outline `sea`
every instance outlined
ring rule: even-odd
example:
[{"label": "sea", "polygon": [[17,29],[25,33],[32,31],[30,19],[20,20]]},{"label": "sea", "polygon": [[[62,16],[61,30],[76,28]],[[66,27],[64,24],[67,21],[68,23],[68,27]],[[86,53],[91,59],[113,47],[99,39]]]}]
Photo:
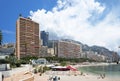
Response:
[{"label": "sea", "polygon": [[105,75],[105,76],[114,78],[118,78],[119,77],[120,79],[120,64],[112,65],[113,64],[109,65],[105,65],[101,66],[102,65],[98,66],[90,66],[80,67],[79,70],[84,73],[85,72],[86,73],[90,73],[94,75],[106,74]]}]

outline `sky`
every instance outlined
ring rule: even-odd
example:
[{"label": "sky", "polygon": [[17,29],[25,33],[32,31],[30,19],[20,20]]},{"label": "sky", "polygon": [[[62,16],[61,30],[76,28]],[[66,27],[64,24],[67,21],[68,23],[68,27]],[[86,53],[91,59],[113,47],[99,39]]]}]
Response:
[{"label": "sky", "polygon": [[8,3],[8,0],[1,0],[0,3],[0,30],[2,30],[3,34],[3,43],[11,42],[15,42],[15,35],[16,25],[16,21],[19,15],[20,14],[21,14],[25,17],[29,17],[40,24],[40,31],[44,30],[48,32],[49,32],[50,39],[59,39],[63,38],[76,40],[81,42],[90,46],[94,45],[103,46],[113,51],[113,50],[117,51],[119,50],[118,46],[120,46],[120,13],[120,0],[10,0]]}]

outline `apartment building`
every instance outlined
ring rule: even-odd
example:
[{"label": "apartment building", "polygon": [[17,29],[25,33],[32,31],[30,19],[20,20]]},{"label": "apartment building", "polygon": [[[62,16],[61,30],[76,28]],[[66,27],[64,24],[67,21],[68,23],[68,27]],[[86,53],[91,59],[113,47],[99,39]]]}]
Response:
[{"label": "apartment building", "polygon": [[16,24],[16,55],[18,59],[23,58],[21,57],[32,56],[38,56],[39,54],[39,24],[33,21],[29,18],[25,18],[20,16],[17,21]]},{"label": "apartment building", "polygon": [[62,40],[58,42],[58,57],[67,58],[80,58],[80,54],[82,53],[82,48],[81,50],[80,44],[74,43],[75,42],[66,41],[62,41]]}]

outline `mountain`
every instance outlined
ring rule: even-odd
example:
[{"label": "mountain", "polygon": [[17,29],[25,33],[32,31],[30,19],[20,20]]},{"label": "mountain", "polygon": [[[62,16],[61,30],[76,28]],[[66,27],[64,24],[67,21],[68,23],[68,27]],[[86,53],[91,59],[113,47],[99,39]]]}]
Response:
[{"label": "mountain", "polygon": [[89,46],[85,44],[82,44],[82,50],[85,51],[91,51],[98,52],[98,54],[104,54],[102,55],[106,54],[104,55],[112,54],[115,52],[111,51],[108,49],[104,47],[93,45],[95,46]]}]

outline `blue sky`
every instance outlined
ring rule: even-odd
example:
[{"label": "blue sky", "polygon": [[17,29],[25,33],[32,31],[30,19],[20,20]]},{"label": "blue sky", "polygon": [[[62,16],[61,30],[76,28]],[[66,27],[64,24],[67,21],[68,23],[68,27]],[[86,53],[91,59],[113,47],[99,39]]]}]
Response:
[{"label": "blue sky", "polygon": [[1,0],[0,3],[0,11],[1,9],[0,16],[0,28],[3,32],[3,43],[11,42],[15,42],[15,33],[16,21],[20,12],[24,17],[28,17],[28,16],[33,20],[39,23],[40,23],[40,31],[43,30],[47,31],[50,33],[50,37],[51,39],[62,38],[67,38],[76,40],[89,45],[97,45],[106,47],[112,50],[118,51],[118,47],[120,44],[120,31],[119,33],[120,27],[120,5],[120,0],[12,0],[8,2],[8,0]]},{"label": "blue sky", "polygon": [[33,11],[36,10],[41,9],[43,8],[47,10],[50,10],[54,5],[55,7],[56,1],[57,0],[9,0],[11,1],[5,0],[0,0],[0,28],[3,32],[3,43],[11,42],[15,42],[15,32],[16,28],[15,30],[16,25],[16,21],[20,13],[25,17],[28,17],[29,15],[29,13],[32,9]]}]

